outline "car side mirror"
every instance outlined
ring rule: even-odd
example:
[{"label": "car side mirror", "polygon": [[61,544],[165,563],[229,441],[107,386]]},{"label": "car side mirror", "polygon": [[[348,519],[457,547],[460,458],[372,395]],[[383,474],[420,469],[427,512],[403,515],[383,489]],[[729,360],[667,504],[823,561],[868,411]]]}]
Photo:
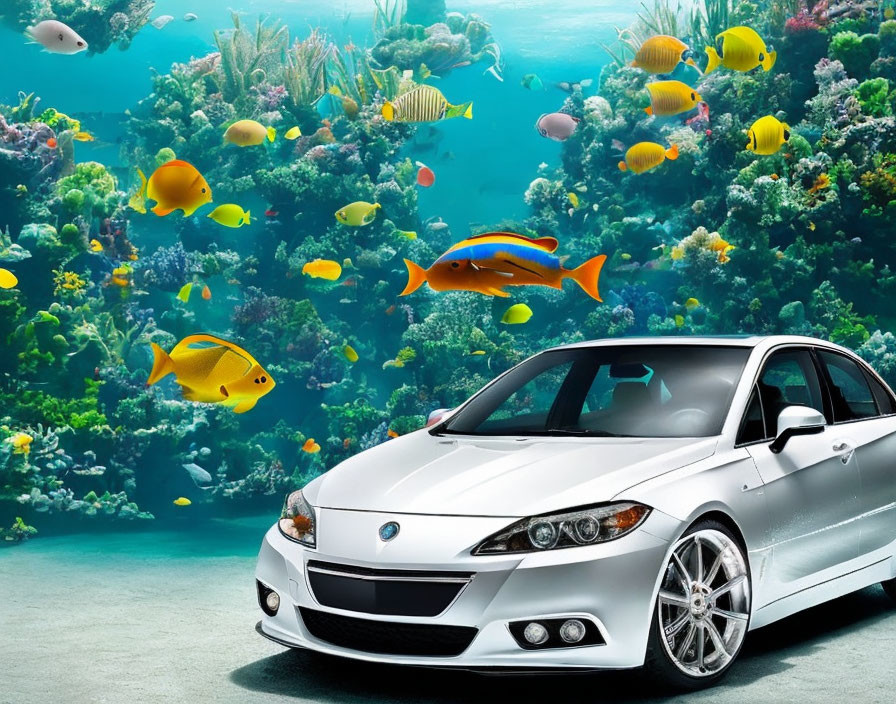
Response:
[{"label": "car side mirror", "polygon": [[448,418],[453,413],[455,409],[442,408],[432,411],[428,417],[425,426],[427,428],[437,424]]},{"label": "car side mirror", "polygon": [[768,446],[772,453],[778,454],[783,450],[790,438],[801,435],[808,435],[822,433],[826,425],[826,420],[823,415],[813,408],[802,406],[787,406],[780,413],[777,420],[777,434],[774,441]]}]

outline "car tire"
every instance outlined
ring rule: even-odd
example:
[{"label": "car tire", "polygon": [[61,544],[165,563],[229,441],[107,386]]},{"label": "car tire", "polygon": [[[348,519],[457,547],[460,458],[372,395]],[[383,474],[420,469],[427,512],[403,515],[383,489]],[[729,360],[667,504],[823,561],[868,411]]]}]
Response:
[{"label": "car tire", "polygon": [[896,602],[896,578],[894,578],[880,583],[886,593]]},{"label": "car tire", "polygon": [[693,691],[714,685],[726,675],[741,650],[749,625],[751,601],[751,585],[749,565],[744,548],[728,528],[717,521],[705,520],[692,525],[676,543],[667,560],[660,579],[660,588],[654,605],[644,669],[651,682],[664,690]]}]

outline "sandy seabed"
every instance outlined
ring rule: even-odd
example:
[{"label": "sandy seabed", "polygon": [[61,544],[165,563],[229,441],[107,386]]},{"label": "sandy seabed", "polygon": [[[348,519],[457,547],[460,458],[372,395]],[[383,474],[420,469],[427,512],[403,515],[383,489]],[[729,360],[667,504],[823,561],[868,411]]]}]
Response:
[{"label": "sandy seabed", "polygon": [[661,699],[645,691],[643,681],[629,672],[571,676],[489,677],[468,673],[374,665],[285,649],[258,636],[253,627],[261,615],[254,596],[254,556],[270,517],[215,522],[202,530],[186,524],[182,530],[45,537],[0,551],[0,704],[202,702],[556,702],[686,701],[691,702],[892,702],[896,683],[896,608],[878,586],[844,597],[751,634],[740,660],[722,686],[699,694]]}]

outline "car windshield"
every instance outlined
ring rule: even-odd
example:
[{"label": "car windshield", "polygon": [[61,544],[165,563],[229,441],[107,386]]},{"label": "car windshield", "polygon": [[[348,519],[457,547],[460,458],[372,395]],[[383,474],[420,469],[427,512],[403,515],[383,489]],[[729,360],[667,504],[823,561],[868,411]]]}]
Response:
[{"label": "car windshield", "polygon": [[635,437],[704,437],[720,434],[737,383],[751,351],[745,347],[696,345],[652,345],[646,344],[571,348],[544,352],[522,363],[488,386],[435,431],[441,433],[473,435]]}]

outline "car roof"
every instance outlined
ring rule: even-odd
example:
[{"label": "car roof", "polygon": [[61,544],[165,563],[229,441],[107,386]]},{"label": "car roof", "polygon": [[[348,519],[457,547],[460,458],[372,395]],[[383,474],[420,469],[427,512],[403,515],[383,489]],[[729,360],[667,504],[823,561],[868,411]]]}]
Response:
[{"label": "car roof", "polygon": [[712,336],[648,336],[599,339],[568,344],[555,347],[550,349],[569,349],[593,347],[613,346],[658,345],[729,346],[751,348],[761,347],[765,349],[785,344],[797,344],[822,346],[832,349],[843,349],[838,346],[822,339],[804,336],[792,335],[772,335],[768,336],[752,335],[716,335]]}]

